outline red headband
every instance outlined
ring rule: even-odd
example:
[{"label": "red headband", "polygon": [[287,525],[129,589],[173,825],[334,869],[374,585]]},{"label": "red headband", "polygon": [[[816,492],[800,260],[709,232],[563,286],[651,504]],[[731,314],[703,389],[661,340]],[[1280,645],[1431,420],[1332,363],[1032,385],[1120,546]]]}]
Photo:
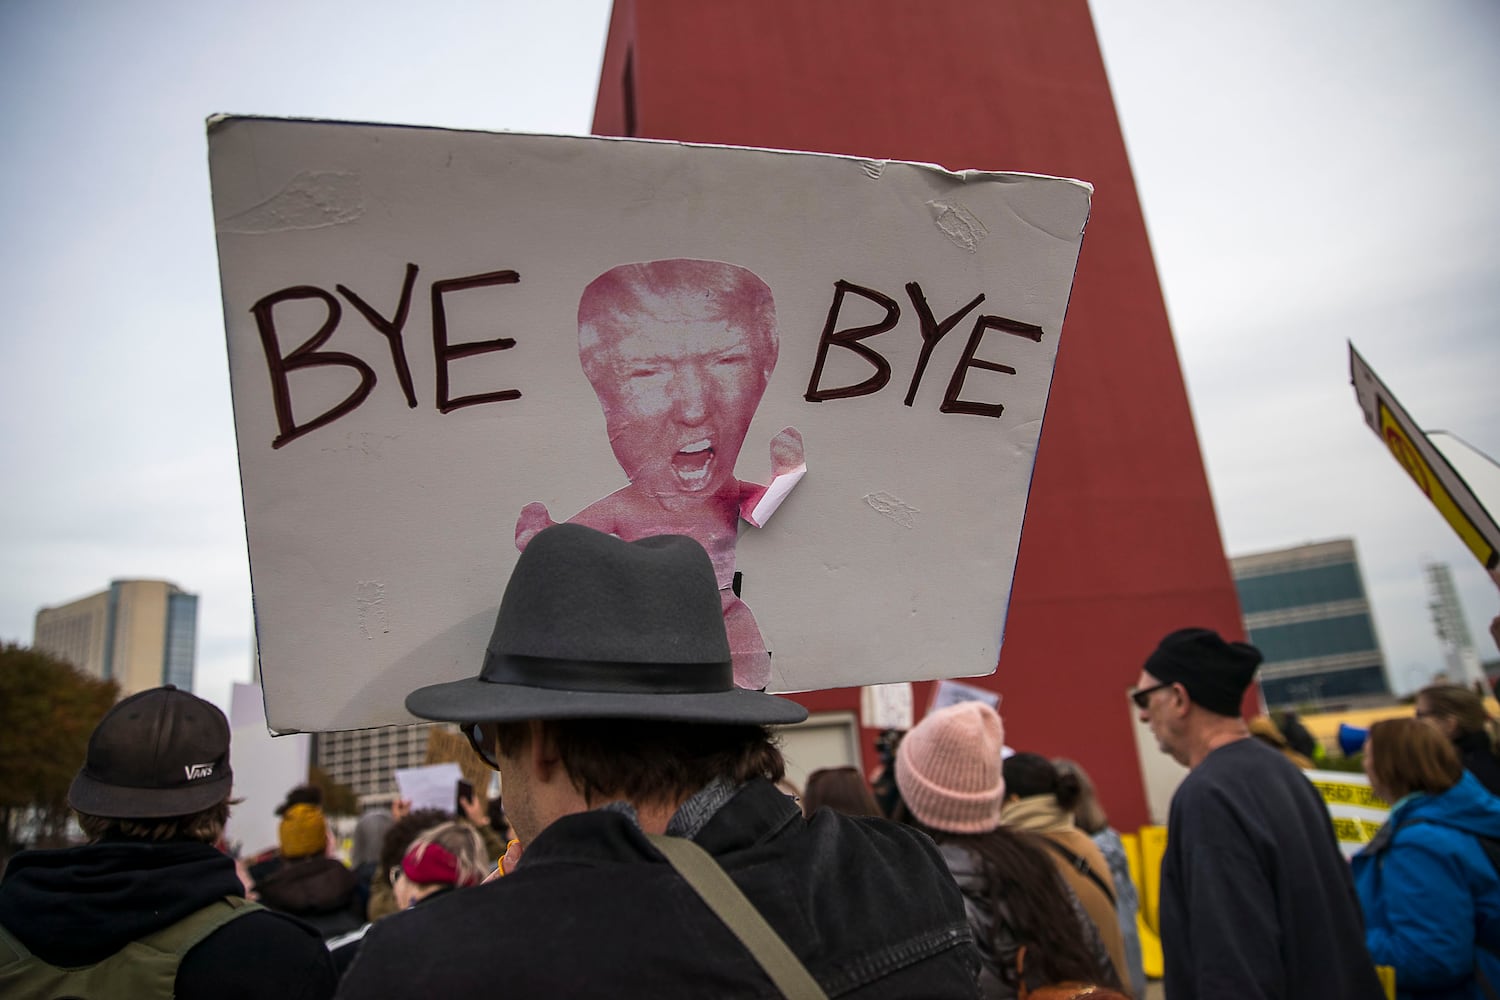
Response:
[{"label": "red headband", "polygon": [[419,884],[431,884],[438,883],[459,886],[474,885],[479,879],[472,875],[465,877],[461,882],[458,876],[458,861],[452,853],[437,843],[429,842],[410,851],[403,857],[402,868],[408,879]]}]

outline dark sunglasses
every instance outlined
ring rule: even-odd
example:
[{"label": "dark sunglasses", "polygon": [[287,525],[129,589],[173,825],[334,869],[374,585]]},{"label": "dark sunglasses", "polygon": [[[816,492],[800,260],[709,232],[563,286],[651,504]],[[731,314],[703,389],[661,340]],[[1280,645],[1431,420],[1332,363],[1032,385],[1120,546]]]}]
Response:
[{"label": "dark sunglasses", "polygon": [[486,723],[471,723],[463,726],[463,731],[475,753],[492,769],[500,770],[500,766],[494,756],[495,738],[494,730],[489,728]]},{"label": "dark sunglasses", "polygon": [[1172,687],[1175,682],[1165,682],[1142,689],[1134,690],[1128,693],[1130,698],[1138,709],[1144,710],[1148,707],[1151,695],[1158,691]]}]

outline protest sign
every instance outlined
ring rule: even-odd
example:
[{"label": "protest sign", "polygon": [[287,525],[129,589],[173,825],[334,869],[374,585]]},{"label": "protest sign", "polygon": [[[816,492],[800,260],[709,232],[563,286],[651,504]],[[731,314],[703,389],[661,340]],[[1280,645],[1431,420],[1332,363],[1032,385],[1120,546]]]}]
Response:
[{"label": "protest sign", "polygon": [[1500,530],[1491,514],[1453,465],[1420,428],[1350,343],[1351,378],[1367,424],[1386,444],[1392,454],[1483,566],[1500,582]]},{"label": "protest sign", "polygon": [[412,811],[428,809],[451,813],[456,811],[458,784],[464,778],[458,762],[445,762],[395,770],[394,777],[400,798],[408,802]]},{"label": "protest sign", "polygon": [[861,690],[861,707],[860,711],[861,725],[867,728],[886,730],[909,730],[914,724],[914,692],[909,682],[865,686]]},{"label": "protest sign", "polygon": [[226,829],[226,839],[240,847],[247,856],[278,845],[280,817],[274,812],[292,788],[308,782],[312,737],[302,734],[274,738],[268,733],[260,686],[236,683],[232,689],[230,714],[231,732],[230,762],[234,777],[232,795],[236,802]]},{"label": "protest sign", "polygon": [[1328,810],[1341,852],[1347,858],[1351,857],[1373,838],[1388,817],[1389,805],[1374,795],[1367,777],[1362,774],[1334,771],[1309,770],[1304,773],[1321,795]]},{"label": "protest sign", "polygon": [[477,674],[503,588],[521,548],[546,524],[574,519],[631,538],[670,530],[700,539],[718,571],[738,682],[779,692],[990,673],[996,666],[1035,452],[1091,190],[1078,181],[811,154],[597,138],[569,138],[302,121],[216,119],[209,128],[212,184],[259,650],[270,724],[278,730],[325,730],[410,722],[401,701],[416,686]]},{"label": "protest sign", "polygon": [[934,687],[928,711],[930,713],[967,701],[979,701],[998,711],[1002,696],[997,692],[986,688],[944,680]]}]

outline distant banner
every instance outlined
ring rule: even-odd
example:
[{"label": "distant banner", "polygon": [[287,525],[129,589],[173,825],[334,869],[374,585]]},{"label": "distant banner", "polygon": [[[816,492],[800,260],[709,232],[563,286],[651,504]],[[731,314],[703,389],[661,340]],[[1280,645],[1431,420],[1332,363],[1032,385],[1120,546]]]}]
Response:
[{"label": "distant banner", "polygon": [[1384,441],[1395,458],[1485,568],[1493,573],[1500,565],[1500,527],[1463,478],[1424,433],[1350,343],[1351,376],[1359,404],[1371,429]]},{"label": "distant banner", "polygon": [[1389,812],[1389,806],[1375,795],[1365,775],[1345,772],[1311,770],[1303,772],[1319,792],[1328,810],[1341,851],[1346,858],[1351,857],[1366,845],[1384,824]]}]

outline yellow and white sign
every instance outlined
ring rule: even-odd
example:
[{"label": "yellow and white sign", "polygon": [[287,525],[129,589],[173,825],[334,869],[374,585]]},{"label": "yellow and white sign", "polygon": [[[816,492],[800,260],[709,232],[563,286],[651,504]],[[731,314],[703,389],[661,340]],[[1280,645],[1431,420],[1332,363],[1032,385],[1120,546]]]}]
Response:
[{"label": "yellow and white sign", "polygon": [[1375,795],[1365,775],[1344,772],[1311,770],[1304,772],[1319,792],[1327,807],[1341,851],[1346,858],[1353,856],[1369,842],[1385,822],[1389,812],[1389,805]]},{"label": "yellow and white sign", "polygon": [[1367,423],[1386,444],[1392,454],[1484,567],[1493,573],[1500,567],[1500,528],[1463,478],[1433,444],[1350,343],[1351,378]]}]

